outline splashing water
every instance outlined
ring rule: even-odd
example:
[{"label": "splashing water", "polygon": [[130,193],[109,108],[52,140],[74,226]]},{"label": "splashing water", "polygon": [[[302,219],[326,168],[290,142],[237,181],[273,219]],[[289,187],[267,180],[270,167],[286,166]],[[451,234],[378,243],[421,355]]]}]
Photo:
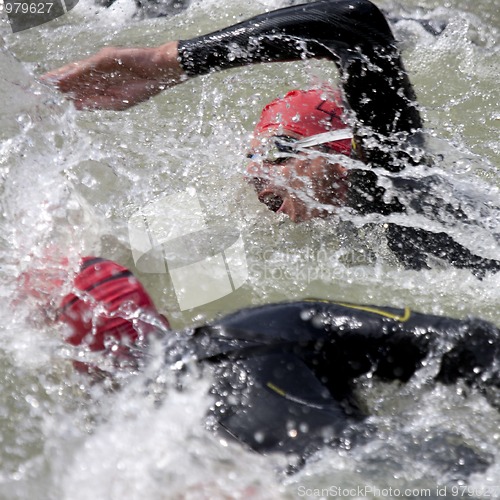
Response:
[{"label": "splashing water", "polygon": [[[0,498],[86,499],[281,498],[313,497],[313,488],[367,488],[351,498],[374,498],[377,487],[418,492],[468,485],[472,493],[499,486],[499,417],[478,394],[463,398],[463,388],[427,387],[431,365],[404,387],[380,384],[367,377],[358,386],[370,409],[370,435],[353,449],[323,450],[297,475],[282,477],[280,457],[259,457],[204,430],[203,415],[208,404],[207,381],[194,377],[184,393],[169,390],[158,400],[145,390],[148,374],[130,378],[121,392],[109,387],[92,387],[67,363],[62,330],[45,325],[43,304],[57,301],[66,288],[67,270],[76,265],[79,255],[94,254],[114,259],[134,270],[176,329],[252,304],[312,296],[366,303],[407,305],[419,311],[457,316],[476,315],[499,324],[500,276],[487,276],[481,282],[467,271],[439,268],[418,272],[401,270],[383,247],[383,232],[363,229],[360,220],[347,215],[295,225],[264,208],[243,179],[245,146],[259,111],[266,102],[290,89],[337,78],[333,65],[317,61],[246,68],[194,79],[126,112],[79,113],[51,90],[35,82],[37,75],[107,45],[147,45],[207,32],[287,2],[268,0],[242,6],[225,0],[195,1],[172,18],[136,20],[133,3],[121,0],[107,11],[84,0],[66,16],[25,32],[11,34],[6,21],[0,18],[0,93],[3,112],[0,121],[1,216],[0,261],[3,329],[0,353]],[[461,242],[495,258],[499,243],[485,237],[500,231],[497,213],[487,208],[498,199],[500,155],[499,122],[499,11],[493,0],[446,2],[408,0],[402,3],[379,5],[395,19],[393,26],[425,116],[431,150],[444,158],[437,167],[450,188],[439,193],[446,202],[459,191],[479,202],[469,212],[481,228],[457,228]],[[181,311],[167,273],[145,273],[136,268],[129,243],[128,220],[152,201],[195,187],[206,220],[239,230],[244,242],[249,274],[244,284],[231,294],[192,310]],[[39,298],[11,303],[18,296],[20,279],[26,271],[38,277]],[[443,31],[435,37],[414,20],[427,20]],[[413,224],[423,223],[415,214]]]}]

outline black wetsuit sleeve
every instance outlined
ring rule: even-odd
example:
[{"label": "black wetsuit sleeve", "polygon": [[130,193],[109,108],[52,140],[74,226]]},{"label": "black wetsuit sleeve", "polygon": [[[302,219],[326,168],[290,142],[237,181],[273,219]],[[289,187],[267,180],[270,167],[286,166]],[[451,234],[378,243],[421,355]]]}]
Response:
[{"label": "black wetsuit sleeve", "polygon": [[271,62],[297,60],[304,58],[328,58],[335,62],[341,74],[341,82],[347,104],[356,117],[358,139],[362,142],[374,138],[384,143],[385,147],[364,148],[367,161],[392,171],[401,170],[403,164],[396,161],[394,151],[387,155],[387,142],[394,149],[395,144],[422,127],[422,121],[415,104],[415,94],[401,60],[400,55],[388,23],[378,8],[367,0],[321,0],[310,4],[293,6],[257,16],[244,22],[204,36],[179,42],[179,55],[181,64],[186,73],[191,76],[262,62]]},{"label": "black wetsuit sleeve", "polygon": [[469,269],[477,278],[482,279],[488,273],[495,273],[500,271],[500,261],[479,256],[473,253],[467,248],[454,240],[451,236],[443,232],[434,233],[421,228],[402,226],[392,223],[386,223],[385,228],[388,247],[393,251],[395,255],[406,268],[415,270],[430,269],[427,258],[431,255],[443,260],[460,269]]}]

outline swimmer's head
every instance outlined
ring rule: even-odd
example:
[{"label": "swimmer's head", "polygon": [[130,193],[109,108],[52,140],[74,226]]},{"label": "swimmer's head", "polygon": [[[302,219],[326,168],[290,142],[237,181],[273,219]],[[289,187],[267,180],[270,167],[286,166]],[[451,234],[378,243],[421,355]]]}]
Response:
[{"label": "swimmer's head", "polygon": [[71,328],[66,341],[73,345],[86,347],[92,351],[102,351],[112,354],[118,361],[139,357],[144,343],[148,336],[156,331],[169,328],[168,320],[157,311],[151,298],[142,285],[129,270],[111,261],[99,258],[87,257],[82,260],[80,268],[73,281],[73,290],[62,299],[59,311],[59,319]]},{"label": "swimmer's head", "polygon": [[[344,112],[338,92],[315,89],[306,91],[300,90],[293,90],[283,97],[274,100],[264,107],[259,120],[254,129],[254,137],[265,135],[274,132],[286,135],[289,131],[301,138],[306,138],[320,134],[349,129],[343,120]],[[333,152],[350,156],[351,150],[351,138],[337,140],[321,143]]]},{"label": "swimmer's head", "polygon": [[251,161],[247,167],[247,176],[256,189],[259,200],[268,206],[271,210],[288,215],[295,223],[317,217],[325,217],[346,203],[347,189],[347,170],[342,164],[342,159],[339,155],[350,156],[352,133],[343,120],[343,112],[338,93],[324,90],[294,90],[282,98],[274,100],[265,107],[255,128],[248,155]]}]

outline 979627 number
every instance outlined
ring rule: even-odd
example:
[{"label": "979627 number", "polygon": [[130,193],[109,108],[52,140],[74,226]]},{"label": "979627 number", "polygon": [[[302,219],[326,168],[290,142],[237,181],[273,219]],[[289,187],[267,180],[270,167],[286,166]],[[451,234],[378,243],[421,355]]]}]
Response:
[{"label": "979627 number", "polygon": [[54,4],[51,2],[40,2],[36,3],[30,2],[6,2],[0,1],[0,11],[4,10],[8,14],[49,14]]}]

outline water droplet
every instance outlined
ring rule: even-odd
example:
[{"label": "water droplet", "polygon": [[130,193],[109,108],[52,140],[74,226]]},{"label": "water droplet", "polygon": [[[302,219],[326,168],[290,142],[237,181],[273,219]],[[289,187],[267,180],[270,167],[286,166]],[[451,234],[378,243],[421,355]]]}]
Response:
[{"label": "water droplet", "polygon": [[265,435],[263,432],[259,431],[254,434],[254,438],[257,443],[263,443],[264,439],[265,439]]},{"label": "water droplet", "polygon": [[26,402],[32,407],[35,408],[39,408],[39,404],[38,400],[34,397],[30,395],[27,395],[25,398]]}]

